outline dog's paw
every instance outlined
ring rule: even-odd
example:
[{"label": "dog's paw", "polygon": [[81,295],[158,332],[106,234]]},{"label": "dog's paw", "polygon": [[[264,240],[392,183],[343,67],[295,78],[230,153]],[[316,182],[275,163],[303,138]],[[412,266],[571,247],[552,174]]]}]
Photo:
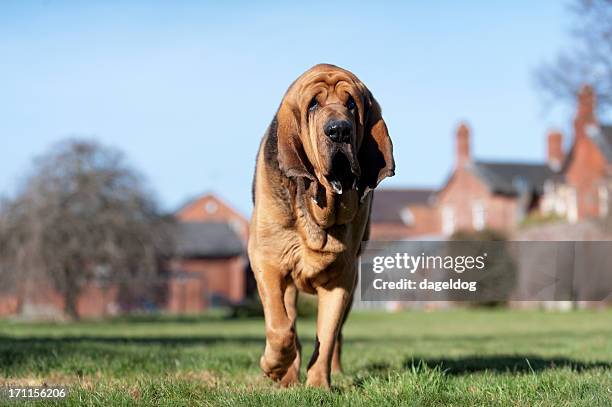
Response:
[{"label": "dog's paw", "polygon": [[[278,336],[267,341],[264,353],[260,360],[260,366],[265,375],[276,381],[280,381],[285,376],[295,360],[297,356],[296,335],[291,331],[289,335]],[[289,377],[287,380],[290,381]]]},{"label": "dog's paw", "polygon": [[260,366],[265,375],[275,381],[281,381],[286,375],[289,370],[290,363],[283,363],[283,360],[275,359],[268,358],[265,353],[260,360]]},{"label": "dog's paw", "polygon": [[288,387],[299,384],[299,370],[295,367],[295,363],[289,367],[287,371],[278,384],[282,387]]},{"label": "dog's paw", "polygon": [[311,371],[308,372],[306,384],[310,387],[314,387],[326,389],[330,389],[330,379],[328,375],[323,372]]},{"label": "dog's paw", "polygon": [[263,356],[260,358],[260,366],[265,375],[276,381],[280,381],[287,373],[297,355],[295,347],[283,348],[282,351],[275,351],[267,346]]}]

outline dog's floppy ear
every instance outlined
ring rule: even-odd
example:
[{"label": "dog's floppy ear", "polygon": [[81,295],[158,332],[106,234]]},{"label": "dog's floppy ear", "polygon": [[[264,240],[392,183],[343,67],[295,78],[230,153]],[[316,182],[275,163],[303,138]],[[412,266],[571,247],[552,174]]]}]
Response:
[{"label": "dog's floppy ear", "polygon": [[296,113],[289,104],[283,101],[276,115],[277,127],[278,159],[280,170],[288,177],[304,177],[314,181],[315,177],[307,170],[308,161],[299,136],[300,127],[299,120],[299,112]]},{"label": "dog's floppy ear", "polygon": [[395,167],[392,142],[389,136],[386,124],[382,118],[380,106],[370,93],[367,90],[366,105],[367,107],[366,112],[364,130],[364,137],[359,152],[359,160],[362,171],[360,182],[361,186],[366,189],[374,189],[384,178],[393,176],[395,173]]}]

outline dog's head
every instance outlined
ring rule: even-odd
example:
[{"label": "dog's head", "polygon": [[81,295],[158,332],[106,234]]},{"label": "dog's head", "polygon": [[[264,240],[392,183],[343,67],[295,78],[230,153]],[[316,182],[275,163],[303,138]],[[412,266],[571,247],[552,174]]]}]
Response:
[{"label": "dog's head", "polygon": [[358,189],[364,194],[378,185],[382,179],[394,175],[395,167],[392,150],[392,144],[378,104],[370,92],[357,77],[350,72],[335,66],[323,64],[312,68],[300,76],[290,87],[285,95],[277,114],[278,159],[280,168],[287,177],[302,177],[312,181],[317,181],[327,189],[337,194],[349,189]]}]

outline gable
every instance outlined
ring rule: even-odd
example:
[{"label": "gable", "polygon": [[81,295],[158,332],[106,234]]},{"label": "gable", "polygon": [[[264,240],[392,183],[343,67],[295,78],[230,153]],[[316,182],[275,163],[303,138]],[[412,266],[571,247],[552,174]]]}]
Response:
[{"label": "gable", "polygon": [[175,216],[179,221],[192,222],[216,220],[228,220],[228,218],[238,218],[244,221],[247,221],[242,215],[228,205],[218,197],[212,194],[206,194],[187,203],[176,212]]},{"label": "gable", "polygon": [[575,141],[572,151],[571,156],[569,157],[564,169],[564,175],[566,180],[570,185],[587,187],[592,186],[592,182],[605,176],[606,172],[606,167],[609,163],[598,145],[592,137],[583,137]]},{"label": "gable", "polygon": [[205,222],[223,222],[231,225],[246,242],[248,235],[248,230],[249,222],[244,216],[230,206],[217,196],[213,194],[206,194],[190,201],[178,210],[174,215],[178,222],[186,222],[190,223]]},{"label": "gable", "polygon": [[[565,174],[569,172],[575,161],[577,152],[580,145],[580,155],[588,154],[597,159],[602,158],[608,165],[612,165],[612,125],[602,125],[597,129],[598,131],[591,137],[586,137],[575,139],[573,144],[567,156],[562,169],[562,173]],[[585,145],[592,145],[597,152],[589,151],[589,147],[582,147]]]},{"label": "gable", "polygon": [[463,168],[455,170],[451,175],[437,195],[437,203],[442,204],[449,203],[457,200],[458,197],[461,200],[468,196],[472,197],[477,196],[483,197],[490,194],[490,192],[486,185],[473,171],[470,165],[468,165]]}]

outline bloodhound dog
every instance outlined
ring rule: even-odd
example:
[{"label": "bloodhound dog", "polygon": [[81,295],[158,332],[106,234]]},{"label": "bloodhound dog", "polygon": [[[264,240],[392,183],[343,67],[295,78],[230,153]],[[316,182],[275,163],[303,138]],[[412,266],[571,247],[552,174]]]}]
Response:
[{"label": "bloodhound dog", "polygon": [[306,71],[288,89],[275,116],[262,139],[257,157],[253,188],[254,207],[248,246],[248,252],[264,311],[266,343],[260,366],[266,375],[285,386],[298,383],[301,360],[296,328],[296,306],[298,291],[317,295],[318,309],[315,349],[308,366],[307,385],[329,388],[331,371],[340,371],[341,329],[349,311],[357,279],[357,260],[363,241],[368,239],[372,195],[371,191],[386,177],[394,175],[395,168],[391,141],[378,104],[364,84],[351,72],[332,65],[320,64]]}]

